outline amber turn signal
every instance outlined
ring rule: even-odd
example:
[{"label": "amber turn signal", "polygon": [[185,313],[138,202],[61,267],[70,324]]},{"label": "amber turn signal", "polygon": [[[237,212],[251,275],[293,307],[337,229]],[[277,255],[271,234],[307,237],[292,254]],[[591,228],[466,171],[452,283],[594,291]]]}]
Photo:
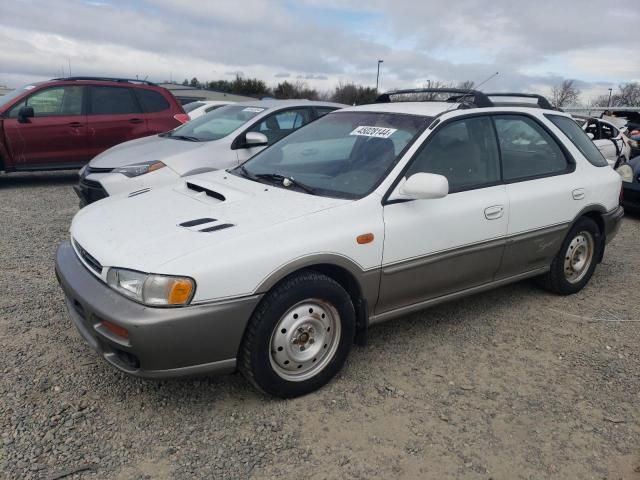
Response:
[{"label": "amber turn signal", "polygon": [[373,242],[374,238],[374,234],[372,233],[365,233],[367,234],[362,234],[358,236],[357,236],[356,240],[358,244],[367,244]]},{"label": "amber turn signal", "polygon": [[186,304],[189,300],[191,296],[193,289],[193,284],[190,280],[184,279],[178,279],[174,280],[169,292],[168,299],[168,305],[181,305]]}]

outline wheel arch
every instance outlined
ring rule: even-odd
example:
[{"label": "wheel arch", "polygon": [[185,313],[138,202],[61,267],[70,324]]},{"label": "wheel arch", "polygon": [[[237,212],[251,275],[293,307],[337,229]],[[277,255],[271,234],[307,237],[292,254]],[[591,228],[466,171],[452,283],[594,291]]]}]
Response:
[{"label": "wheel arch", "polygon": [[605,224],[603,216],[608,211],[601,205],[593,204],[595,205],[590,205],[582,209],[571,224],[571,228],[582,218],[588,218],[594,221],[598,227],[603,240],[601,242],[601,248],[597,255],[597,261],[599,264],[602,260],[604,255],[605,239]]}]

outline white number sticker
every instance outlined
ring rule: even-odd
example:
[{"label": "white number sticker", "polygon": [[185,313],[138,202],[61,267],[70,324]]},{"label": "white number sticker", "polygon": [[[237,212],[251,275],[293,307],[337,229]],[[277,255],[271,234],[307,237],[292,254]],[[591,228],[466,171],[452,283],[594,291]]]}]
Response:
[{"label": "white number sticker", "polygon": [[367,126],[359,126],[349,134],[352,135],[363,136],[381,138],[389,138],[397,129],[381,127]]},{"label": "white number sticker", "polygon": [[242,110],[242,111],[246,112],[259,113],[265,110],[264,108],[252,107],[247,107]]}]

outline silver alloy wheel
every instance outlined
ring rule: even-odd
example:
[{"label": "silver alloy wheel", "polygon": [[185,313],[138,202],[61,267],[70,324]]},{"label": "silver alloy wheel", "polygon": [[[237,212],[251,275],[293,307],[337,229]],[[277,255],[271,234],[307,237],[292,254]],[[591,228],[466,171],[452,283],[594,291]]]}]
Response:
[{"label": "silver alloy wheel", "polygon": [[580,231],[571,241],[565,253],[564,266],[564,273],[567,281],[574,284],[579,282],[583,279],[590,267],[594,258],[595,242],[591,233],[587,231]]},{"label": "silver alloy wheel", "polygon": [[319,299],[307,299],[293,306],[279,320],[272,334],[270,342],[270,363],[277,375],[288,381],[298,382],[310,379],[319,373],[333,358],[340,342],[341,332],[341,321],[339,313],[329,302]]}]

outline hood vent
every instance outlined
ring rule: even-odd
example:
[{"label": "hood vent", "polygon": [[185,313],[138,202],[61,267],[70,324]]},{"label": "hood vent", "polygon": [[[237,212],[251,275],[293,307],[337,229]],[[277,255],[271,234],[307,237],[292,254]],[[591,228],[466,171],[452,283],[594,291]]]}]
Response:
[{"label": "hood vent", "polygon": [[205,187],[189,182],[186,183],[186,187],[197,192],[204,192],[206,195],[221,201],[225,201],[227,197],[213,190],[208,189]]},{"label": "hood vent", "polygon": [[207,223],[215,222],[217,220],[213,218],[199,218],[201,219],[197,219],[183,222],[179,224],[179,226],[186,227],[192,227],[200,225]]},{"label": "hood vent", "polygon": [[128,197],[132,197],[149,192],[151,189],[152,188],[148,187],[129,193]]},{"label": "hood vent", "polygon": [[235,225],[231,224],[226,223],[228,224],[222,224],[204,228],[204,229],[198,231],[207,233],[232,227]]}]

